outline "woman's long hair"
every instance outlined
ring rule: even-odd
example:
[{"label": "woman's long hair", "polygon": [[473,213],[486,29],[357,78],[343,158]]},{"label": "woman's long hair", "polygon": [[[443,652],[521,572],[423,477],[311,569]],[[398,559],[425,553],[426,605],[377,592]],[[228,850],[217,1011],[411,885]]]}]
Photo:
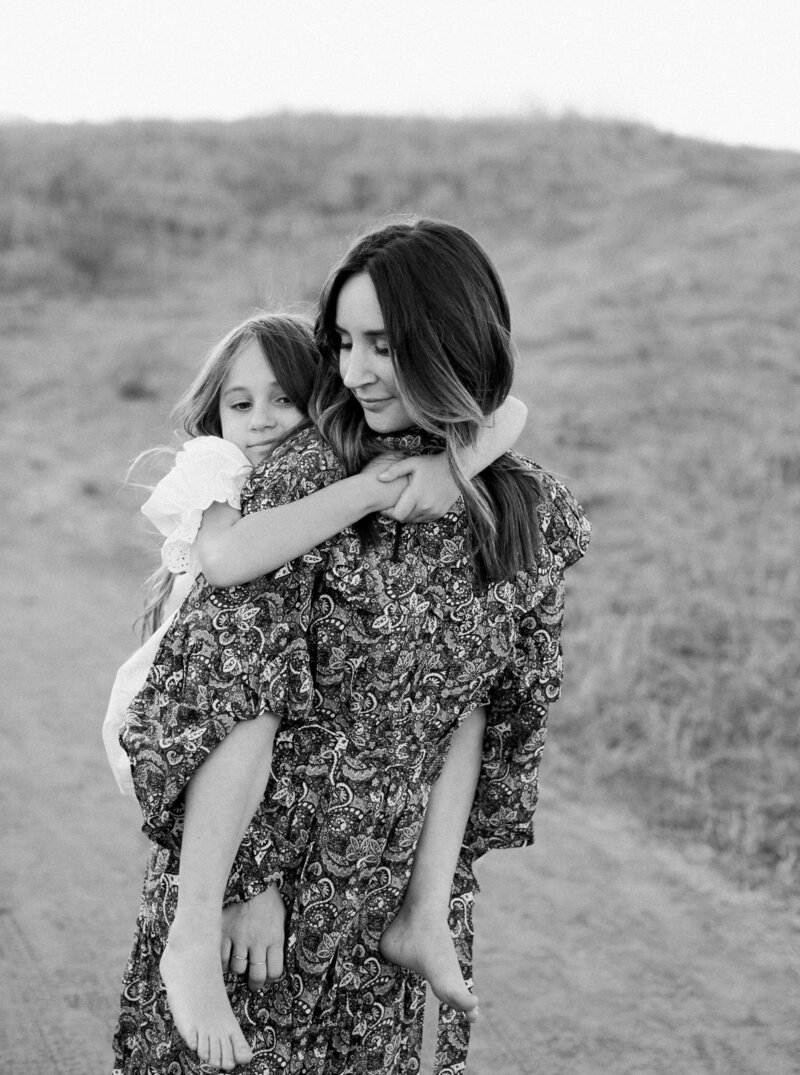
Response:
[{"label": "woman's long hair", "polygon": [[[189,437],[206,435],[221,436],[220,395],[222,385],[237,356],[252,340],[257,342],[277,381],[291,402],[306,417],[298,428],[309,424],[308,409],[320,360],[312,325],[302,317],[293,314],[260,312],[236,326],[212,349],[195,378],[174,408],[171,417]],[[144,611],[140,618],[143,638],[149,637],[161,623],[165,606],[173,589],[174,575],[161,565],[147,580],[148,591]]]},{"label": "woman's long hair", "polygon": [[339,456],[348,474],[358,471],[377,450],[359,403],[343,384],[338,371],[339,337],[335,327],[338,296],[347,280],[365,272],[374,285],[394,363],[398,394],[407,412],[420,427],[443,438],[449,465],[464,499],[472,554],[480,584],[508,577],[534,563],[539,539],[536,509],[542,494],[536,474],[509,456],[502,457],[470,482],[459,465],[458,451],[474,444],[485,420],[506,399],[512,385],[515,354],[510,333],[510,315],[506,294],[495,268],[476,240],[461,228],[442,222],[421,218],[413,222],[389,224],[358,239],[330,275],[322,291],[316,326],[317,342],[324,358],[310,406],[310,415]]}]

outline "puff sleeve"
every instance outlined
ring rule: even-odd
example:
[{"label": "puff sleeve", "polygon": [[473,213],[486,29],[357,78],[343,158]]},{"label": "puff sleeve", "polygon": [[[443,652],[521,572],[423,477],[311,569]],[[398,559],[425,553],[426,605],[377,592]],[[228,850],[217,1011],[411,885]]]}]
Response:
[{"label": "puff sleeve", "polygon": [[193,547],[202,521],[203,513],[211,504],[218,501],[239,509],[242,486],[252,467],[242,451],[231,442],[215,436],[201,436],[188,441],[177,454],[173,468],[156,486],[148,499],[142,506],[141,511],[165,537],[161,552],[162,564],[175,574],[187,572],[195,576],[200,572],[200,565]]},{"label": "puff sleeve", "polygon": [[515,639],[508,661],[491,690],[481,773],[465,840],[465,850],[472,859],[492,849],[520,846],[533,842],[533,817],[538,797],[538,770],[544,746],[549,708],[560,696],[563,672],[561,639],[565,595],[564,574],[567,568],[578,561],[587,550],[590,530],[587,518],[566,488],[550,476],[541,474],[545,495],[538,511],[542,540],[536,567],[517,575],[514,600]]}]

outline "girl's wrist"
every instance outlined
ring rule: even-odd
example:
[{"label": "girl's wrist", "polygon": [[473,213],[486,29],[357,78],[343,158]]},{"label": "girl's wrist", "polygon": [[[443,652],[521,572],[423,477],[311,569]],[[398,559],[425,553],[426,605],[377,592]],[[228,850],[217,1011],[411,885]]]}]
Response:
[{"label": "girl's wrist", "polygon": [[358,519],[382,509],[384,505],[385,495],[385,490],[371,472],[361,472],[344,480],[353,484],[348,492],[352,497],[355,509],[358,513]]}]

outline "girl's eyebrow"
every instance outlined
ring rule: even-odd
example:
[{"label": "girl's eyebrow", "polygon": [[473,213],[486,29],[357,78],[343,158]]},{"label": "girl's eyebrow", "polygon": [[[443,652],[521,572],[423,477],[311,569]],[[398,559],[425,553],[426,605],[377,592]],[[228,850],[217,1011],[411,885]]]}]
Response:
[{"label": "girl's eyebrow", "polygon": [[[234,385],[225,389],[221,394],[221,399],[231,394],[240,393],[250,394],[252,390],[247,386],[240,386]],[[277,389],[283,390],[278,382],[272,379],[268,384],[268,389],[271,391]]]}]

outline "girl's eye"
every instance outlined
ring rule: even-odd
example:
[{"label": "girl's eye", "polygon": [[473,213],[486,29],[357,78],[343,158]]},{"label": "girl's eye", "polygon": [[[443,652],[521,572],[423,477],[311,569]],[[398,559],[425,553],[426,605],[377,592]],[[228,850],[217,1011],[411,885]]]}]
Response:
[{"label": "girl's eye", "polygon": [[238,401],[231,404],[232,409],[240,411],[248,410],[251,405],[249,401]]},{"label": "girl's eye", "polygon": [[276,398],[275,403],[282,407],[290,407],[295,406],[289,398],[285,396],[281,396]]},{"label": "girl's eye", "polygon": [[376,343],[374,347],[375,352],[378,356],[383,357],[390,357],[391,353],[389,347],[384,344],[380,344]]},{"label": "girl's eye", "polygon": [[350,350],[352,349],[352,342],[349,338],[345,338],[339,337],[335,342],[336,350],[340,352]]}]

